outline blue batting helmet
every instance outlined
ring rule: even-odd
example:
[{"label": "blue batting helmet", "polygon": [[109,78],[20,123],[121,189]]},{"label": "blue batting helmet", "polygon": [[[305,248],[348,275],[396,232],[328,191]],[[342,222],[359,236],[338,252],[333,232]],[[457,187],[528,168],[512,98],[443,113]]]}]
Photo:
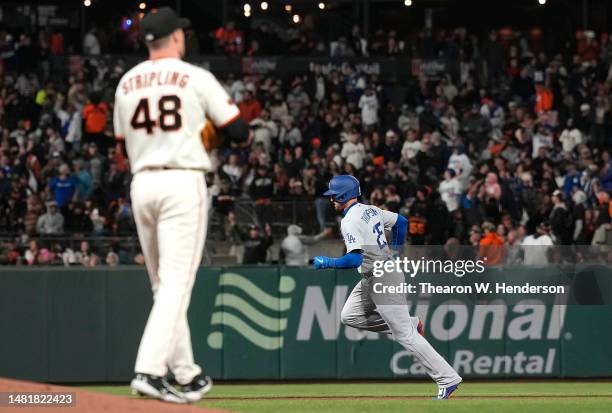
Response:
[{"label": "blue batting helmet", "polygon": [[329,183],[329,189],[322,195],[326,196],[330,196],[334,197],[335,201],[344,204],[349,200],[361,196],[360,185],[359,181],[354,177],[350,175],[339,175],[332,178]]}]

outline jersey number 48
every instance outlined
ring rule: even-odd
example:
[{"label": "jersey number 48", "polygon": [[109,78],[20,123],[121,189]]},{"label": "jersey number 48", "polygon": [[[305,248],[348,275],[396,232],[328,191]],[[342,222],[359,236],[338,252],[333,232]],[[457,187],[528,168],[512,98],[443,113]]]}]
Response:
[{"label": "jersey number 48", "polygon": [[181,105],[181,101],[179,97],[175,95],[167,95],[160,98],[157,105],[159,114],[158,119],[152,119],[150,109],[148,98],[143,98],[139,101],[135,111],[131,119],[131,125],[134,130],[145,129],[148,134],[152,134],[154,127],[158,126],[164,131],[174,131],[182,128],[182,118],[180,113]]}]

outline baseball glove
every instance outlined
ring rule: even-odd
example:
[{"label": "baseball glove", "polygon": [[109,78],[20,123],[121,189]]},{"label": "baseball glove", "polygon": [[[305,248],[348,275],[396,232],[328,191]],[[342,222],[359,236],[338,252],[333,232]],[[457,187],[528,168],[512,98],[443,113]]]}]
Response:
[{"label": "baseball glove", "polygon": [[207,119],[205,125],[202,129],[200,133],[201,140],[204,147],[207,152],[220,147],[223,143],[224,139],[223,134],[220,133],[211,120]]}]

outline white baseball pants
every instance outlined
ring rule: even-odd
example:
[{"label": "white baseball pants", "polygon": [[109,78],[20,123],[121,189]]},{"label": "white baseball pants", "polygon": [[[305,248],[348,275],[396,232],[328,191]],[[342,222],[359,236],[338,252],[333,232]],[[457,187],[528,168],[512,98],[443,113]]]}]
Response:
[{"label": "white baseball pants", "polygon": [[154,301],[139,347],[135,368],[135,372],[159,376],[165,376],[169,367],[179,384],[187,384],[197,375],[201,373],[201,368],[194,362],[187,313],[196,273],[201,261],[208,221],[207,191],[203,172],[188,170],[151,170],[137,173],[133,179],[131,189],[132,204],[139,237],[153,291]]}]

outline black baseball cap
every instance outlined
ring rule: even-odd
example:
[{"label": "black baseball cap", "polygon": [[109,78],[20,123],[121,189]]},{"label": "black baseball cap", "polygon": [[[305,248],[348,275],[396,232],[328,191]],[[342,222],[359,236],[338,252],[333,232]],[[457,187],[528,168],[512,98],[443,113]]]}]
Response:
[{"label": "black baseball cap", "polygon": [[150,12],[146,14],[140,23],[140,34],[145,42],[151,42],[169,35],[177,29],[183,29],[188,27],[192,24],[189,19],[179,17],[171,7],[162,7],[160,8],[151,10]]}]

